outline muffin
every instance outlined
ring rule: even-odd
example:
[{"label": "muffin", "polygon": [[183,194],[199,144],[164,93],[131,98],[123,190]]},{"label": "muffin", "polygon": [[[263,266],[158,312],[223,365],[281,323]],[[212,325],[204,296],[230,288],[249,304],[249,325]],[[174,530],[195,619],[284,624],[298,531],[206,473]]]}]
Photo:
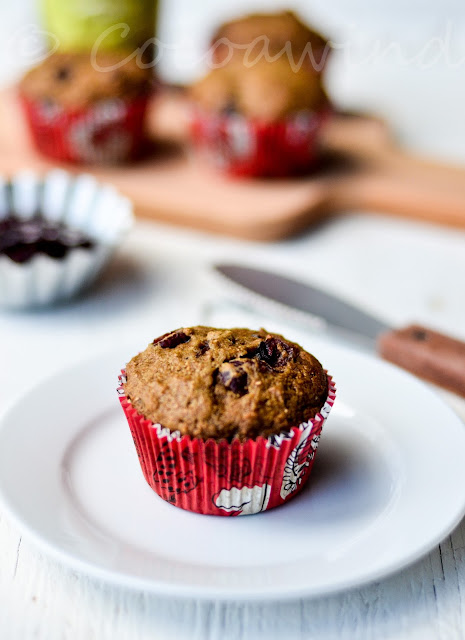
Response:
[{"label": "muffin", "polygon": [[133,58],[127,61],[123,54],[100,54],[94,59],[88,54],[71,54],[55,52],[39,65],[26,73],[19,85],[19,92],[33,141],[38,149],[46,155],[58,160],[80,163],[109,164],[131,160],[139,154],[144,140],[144,119],[151,88],[151,72],[147,69],[141,69]]},{"label": "muffin", "polygon": [[330,105],[322,84],[321,77],[305,67],[294,68],[286,57],[280,57],[273,61],[260,60],[249,67],[236,63],[215,68],[191,87],[190,94],[194,108],[191,129],[194,146],[207,161],[231,174],[262,177],[291,176],[309,172],[316,164],[318,157],[318,137],[322,126],[330,112]]},{"label": "muffin", "polygon": [[267,58],[279,56],[281,54],[291,57],[296,64],[301,64],[315,73],[322,74],[330,52],[330,44],[322,35],[307,25],[293,11],[284,11],[279,13],[267,14],[256,13],[222,24],[214,35],[211,44],[212,60],[215,65],[225,65],[231,61],[244,63],[252,62],[265,55]]},{"label": "muffin", "polygon": [[216,515],[238,515],[255,513],[280,505],[299,492],[311,469],[323,425],[335,398],[335,385],[317,360],[298,345],[278,335],[246,329],[218,329],[200,326],[179,329],[158,338],[129,362],[121,377],[120,400],[128,421],[145,478],[160,497],[177,506],[200,513]]},{"label": "muffin", "polygon": [[191,134],[194,147],[207,162],[231,175],[257,177],[284,177],[305,174],[314,169],[318,161],[318,140],[321,129],[331,110],[323,85],[322,76],[330,48],[326,39],[304,23],[291,11],[272,14],[254,14],[223,24],[217,31],[212,40],[211,70],[191,87],[190,94],[193,106]]}]

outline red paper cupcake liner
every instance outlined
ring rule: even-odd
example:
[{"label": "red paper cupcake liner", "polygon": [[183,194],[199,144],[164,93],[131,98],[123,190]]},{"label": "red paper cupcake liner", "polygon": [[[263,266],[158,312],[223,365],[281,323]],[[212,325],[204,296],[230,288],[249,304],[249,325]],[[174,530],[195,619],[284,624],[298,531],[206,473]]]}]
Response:
[{"label": "red paper cupcake liner", "polygon": [[292,117],[273,123],[265,123],[246,118],[238,114],[212,115],[199,110],[194,110],[191,122],[191,137],[194,149],[212,165],[231,175],[257,177],[283,177],[304,174],[314,169],[318,162],[318,141],[322,126],[328,119],[331,112],[329,108],[316,112],[301,112]]},{"label": "red paper cupcake liner", "polygon": [[328,375],[328,396],[324,406],[314,419],[270,437],[228,442],[193,438],[168,429],[145,418],[136,411],[125,395],[124,386],[126,379],[122,370],[118,394],[130,428],[145,479],[152,489],[162,498],[173,505],[202,514],[229,516],[253,514],[279,506],[299,493],[308,478],[313,465],[322,429],[335,400],[336,388],[332,378]]},{"label": "red paper cupcake liner", "polygon": [[145,137],[144,122],[149,96],[143,96],[129,101],[117,98],[99,102],[84,109],[76,110],[67,110],[53,103],[31,99],[21,94],[20,98],[33,143],[40,152],[56,160],[82,164],[117,164],[136,158],[140,153]]}]

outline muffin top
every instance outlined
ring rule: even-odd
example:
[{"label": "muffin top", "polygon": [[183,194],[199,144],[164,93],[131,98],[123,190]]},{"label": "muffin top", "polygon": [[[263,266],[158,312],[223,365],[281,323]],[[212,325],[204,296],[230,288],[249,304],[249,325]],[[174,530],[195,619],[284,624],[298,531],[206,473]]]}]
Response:
[{"label": "muffin top", "polygon": [[328,41],[319,33],[308,26],[292,11],[284,11],[278,13],[268,14],[256,13],[225,23],[219,27],[212,40],[212,49],[215,62],[220,63],[225,63],[230,59],[253,60],[265,51],[271,56],[275,56],[286,49],[297,63],[303,55],[317,73],[322,71],[330,49]]},{"label": "muffin top", "polygon": [[232,440],[235,436],[241,440],[276,434],[315,417],[326,401],[328,390],[327,376],[320,363],[298,345],[278,335],[268,333],[264,330],[254,331],[247,329],[221,329],[200,326],[180,329],[156,339],[144,351],[133,358],[126,367],[125,394],[136,410],[146,418],[171,430],[194,437]]},{"label": "muffin top", "polygon": [[93,64],[89,53],[69,53],[55,52],[35,67],[27,72],[20,83],[20,90],[23,95],[34,100],[40,100],[72,109],[78,109],[102,100],[114,98],[131,99],[149,92],[151,84],[151,71],[140,67],[134,57],[126,61],[127,55],[120,53],[99,53],[96,59],[97,64]]},{"label": "muffin top", "polygon": [[320,77],[310,72],[305,67],[293,68],[286,57],[281,57],[270,63],[263,59],[249,67],[245,67],[241,64],[233,64],[213,69],[204,77],[191,87],[190,94],[194,102],[204,110],[219,114],[237,112],[247,117],[266,122],[273,122],[300,111],[318,111],[327,104],[327,97],[322,87]]}]

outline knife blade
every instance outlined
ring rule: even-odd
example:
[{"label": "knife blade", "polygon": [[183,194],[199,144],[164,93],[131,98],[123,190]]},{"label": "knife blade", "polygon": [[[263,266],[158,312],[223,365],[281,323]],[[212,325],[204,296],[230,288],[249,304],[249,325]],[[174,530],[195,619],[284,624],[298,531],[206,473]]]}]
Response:
[{"label": "knife blade", "polygon": [[465,342],[414,323],[404,328],[396,329],[344,300],[317,287],[276,273],[238,264],[219,263],[212,266],[214,271],[223,278],[241,288],[243,292],[253,295],[257,300],[270,301],[290,310],[295,310],[336,329],[374,341],[375,348],[381,357],[424,379],[465,397]]}]

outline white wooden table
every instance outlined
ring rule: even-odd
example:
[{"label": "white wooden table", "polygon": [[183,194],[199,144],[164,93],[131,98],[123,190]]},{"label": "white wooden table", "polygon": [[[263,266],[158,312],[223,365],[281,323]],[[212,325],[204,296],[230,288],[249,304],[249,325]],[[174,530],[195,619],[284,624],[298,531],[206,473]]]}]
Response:
[{"label": "white wooden table", "polygon": [[[294,240],[265,246],[227,240],[140,222],[101,283],[80,301],[66,307],[34,314],[0,314],[0,413],[43,376],[109,347],[123,337],[139,349],[152,338],[152,318],[162,316],[167,328],[198,322],[204,308],[199,270],[208,260],[219,257],[245,259],[300,275],[332,288],[396,324],[416,320],[465,338],[465,233],[353,213],[345,218],[323,225]],[[286,603],[258,604],[178,602],[109,586],[70,571],[40,554],[0,510],[0,639],[77,640],[142,640],[146,638],[247,639],[367,638],[452,639],[465,636],[465,523],[435,550],[415,565],[378,583],[331,597]],[[378,67],[385,72],[384,81],[377,80],[374,67],[334,71],[333,84],[340,73],[339,96],[344,103],[381,105],[409,146],[465,161],[464,125],[459,117],[465,105],[465,91],[456,87],[454,70],[436,64],[424,72],[397,68],[382,60]],[[4,34],[31,20],[26,1],[0,10]],[[170,0],[172,7],[185,10],[177,24],[172,13],[164,18],[167,33],[180,33],[187,23],[187,1]],[[444,121],[437,119],[437,86],[456,99]],[[465,402],[447,396],[464,418]],[[359,81],[364,72],[373,80],[367,86]],[[314,3],[323,17],[322,3]]]}]

